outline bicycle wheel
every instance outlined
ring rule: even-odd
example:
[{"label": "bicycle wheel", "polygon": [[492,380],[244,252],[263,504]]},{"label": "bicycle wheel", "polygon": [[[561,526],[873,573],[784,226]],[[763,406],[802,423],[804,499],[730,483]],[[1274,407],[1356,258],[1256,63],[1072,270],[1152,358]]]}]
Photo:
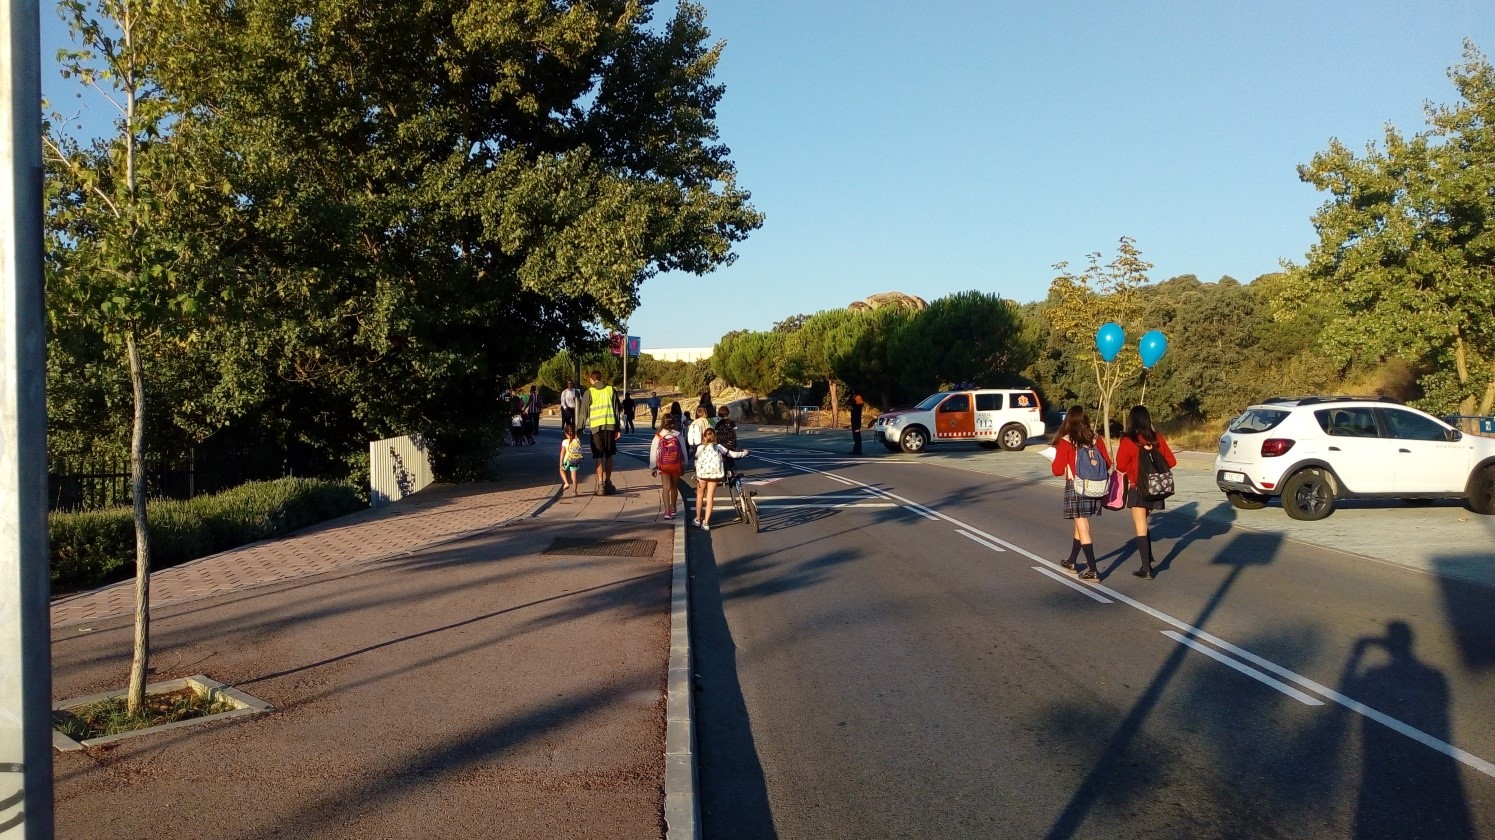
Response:
[{"label": "bicycle wheel", "polygon": [[744,510],[745,507],[741,490],[740,479],[734,477],[734,479],[728,481],[727,484],[736,515],[734,522],[741,522],[746,520]]},{"label": "bicycle wheel", "polygon": [[759,512],[756,504],[753,499],[757,492],[749,490],[743,494],[745,516],[754,533],[758,533],[760,529],[760,525]]}]

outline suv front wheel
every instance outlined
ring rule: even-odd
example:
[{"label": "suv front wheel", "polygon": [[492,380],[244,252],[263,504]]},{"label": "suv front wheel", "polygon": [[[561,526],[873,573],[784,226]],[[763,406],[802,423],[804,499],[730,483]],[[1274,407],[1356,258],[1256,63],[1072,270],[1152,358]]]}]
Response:
[{"label": "suv front wheel", "polygon": [[902,448],[905,452],[912,453],[922,452],[928,441],[927,433],[920,427],[912,427],[905,431],[900,440]]},{"label": "suv front wheel", "polygon": [[1283,485],[1281,498],[1283,507],[1290,518],[1305,521],[1316,521],[1324,519],[1334,511],[1335,498],[1332,480],[1324,470],[1317,468],[1307,468],[1294,473]]},{"label": "suv front wheel", "polygon": [[1495,465],[1488,465],[1479,469],[1473,476],[1470,483],[1469,504],[1473,511],[1485,515],[1495,515]]}]

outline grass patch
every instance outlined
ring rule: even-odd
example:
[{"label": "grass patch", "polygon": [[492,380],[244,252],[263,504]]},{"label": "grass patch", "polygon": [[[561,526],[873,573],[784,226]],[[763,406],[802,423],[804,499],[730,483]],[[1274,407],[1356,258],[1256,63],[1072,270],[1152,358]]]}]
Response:
[{"label": "grass patch", "polygon": [[209,692],[188,686],[176,690],[157,694],[147,694],[144,705],[133,715],[127,711],[126,697],[122,696],[99,701],[82,706],[53,712],[53,724],[55,729],[75,741],[83,741],[231,711],[239,707],[235,703]]},{"label": "grass patch", "polygon": [[1217,451],[1220,438],[1226,430],[1231,418],[1221,420],[1209,421],[1190,420],[1159,424],[1159,428],[1166,438],[1171,448],[1176,450],[1210,452]]},{"label": "grass patch", "polygon": [[[153,569],[162,569],[261,540],[281,536],[323,521],[366,508],[367,500],[349,483],[300,478],[286,478],[273,481],[248,483],[217,494],[186,500],[153,500],[146,505]],[[85,589],[131,576],[134,568],[135,541],[132,511],[128,506],[72,513],[51,513],[48,519],[51,554],[51,582],[54,595]]]}]

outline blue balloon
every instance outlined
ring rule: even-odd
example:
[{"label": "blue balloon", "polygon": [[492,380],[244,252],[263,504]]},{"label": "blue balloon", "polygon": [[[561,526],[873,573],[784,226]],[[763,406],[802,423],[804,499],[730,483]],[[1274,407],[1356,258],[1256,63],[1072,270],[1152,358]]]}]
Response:
[{"label": "blue balloon", "polygon": [[1103,360],[1109,362],[1114,360],[1124,344],[1124,332],[1121,326],[1113,322],[1108,322],[1098,329],[1096,336],[1096,346]]},{"label": "blue balloon", "polygon": [[1160,330],[1151,330],[1142,337],[1139,343],[1139,352],[1144,368],[1150,369],[1161,359],[1167,349],[1167,338]]}]

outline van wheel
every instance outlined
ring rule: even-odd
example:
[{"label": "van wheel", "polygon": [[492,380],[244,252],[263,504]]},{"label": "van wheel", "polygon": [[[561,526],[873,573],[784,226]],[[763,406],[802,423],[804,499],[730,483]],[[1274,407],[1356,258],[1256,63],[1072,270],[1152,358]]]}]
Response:
[{"label": "van wheel", "polygon": [[1316,521],[1324,519],[1333,512],[1335,504],[1334,490],[1329,475],[1319,468],[1307,468],[1294,473],[1284,484],[1281,498],[1284,509],[1290,518],[1303,521]]},{"label": "van wheel", "polygon": [[1014,424],[1003,428],[999,437],[999,442],[1003,450],[1012,451],[1021,451],[1025,448],[1027,437],[1027,432],[1025,428]]},{"label": "van wheel", "polygon": [[914,427],[905,431],[901,438],[901,446],[904,451],[910,453],[917,453],[922,451],[928,443],[927,433],[921,427]]},{"label": "van wheel", "polygon": [[1469,505],[1474,512],[1486,515],[1495,515],[1495,464],[1484,467],[1474,474],[1470,482]]},{"label": "van wheel", "polygon": [[1257,510],[1267,507],[1269,497],[1265,495],[1235,491],[1227,491],[1226,495],[1228,500],[1233,507],[1243,510]]}]

